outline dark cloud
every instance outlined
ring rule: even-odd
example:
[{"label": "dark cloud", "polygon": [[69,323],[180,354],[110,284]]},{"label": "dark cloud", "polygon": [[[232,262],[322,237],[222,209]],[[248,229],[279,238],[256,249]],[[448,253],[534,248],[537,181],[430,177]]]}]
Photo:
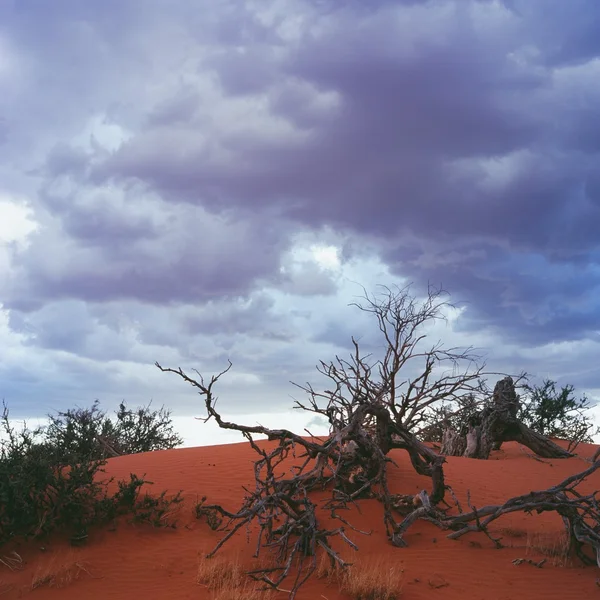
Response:
[{"label": "dark cloud", "polygon": [[[580,338],[593,323],[567,307],[574,277],[554,277],[553,272],[573,263],[593,263],[600,215],[595,184],[598,162],[593,143],[600,115],[594,103],[593,63],[574,75],[581,93],[576,110],[570,97],[567,58],[577,32],[585,33],[590,25],[582,18],[584,2],[545,12],[541,3],[522,4],[433,2],[400,4],[386,2],[321,11],[279,62],[279,86],[272,72],[265,78],[266,48],[254,56],[251,52],[217,64],[225,94],[238,93],[227,81],[236,81],[248,93],[272,86],[268,96],[273,112],[294,126],[287,139],[244,135],[243,124],[234,136],[215,133],[211,139],[231,156],[226,164],[214,160],[210,144],[179,137],[189,153],[173,162],[147,149],[176,143],[176,138],[150,128],[123,145],[100,169],[104,176],[141,179],[162,192],[214,207],[272,206],[307,225],[327,223],[358,233],[381,236],[386,247],[395,237],[416,237],[419,248],[405,255],[401,246],[386,254],[398,273],[425,282],[448,272],[444,263],[414,270],[411,255],[416,251],[430,255],[432,246],[441,257],[468,242],[472,248],[486,249],[486,258],[455,267],[447,286],[470,299],[499,331],[511,329],[517,318],[537,305],[544,317],[530,319],[526,328],[514,327],[533,342],[564,335],[571,325],[571,334]],[[323,120],[307,117],[308,95],[321,95]],[[538,255],[543,267],[524,276],[510,270]],[[256,65],[255,87],[247,88],[238,70],[248,73],[252,62]],[[501,302],[508,277],[514,305]],[[588,45],[580,48],[582,61],[595,56]],[[585,273],[593,289],[596,275]],[[554,306],[562,307],[553,320]],[[554,286],[550,295],[547,280]]]},{"label": "dark cloud", "polygon": [[[466,309],[454,326],[457,337],[486,335],[486,343],[526,350],[564,343],[596,344],[599,326],[600,134],[600,6],[593,0],[549,3],[545,0],[379,0],[375,2],[307,0],[289,3],[207,2],[138,0],[85,3],[65,0],[51,4],[31,0],[0,7],[0,87],[10,91],[0,97],[0,173],[7,193],[30,200],[39,228],[23,247],[11,253],[11,271],[1,292],[13,333],[25,336],[26,347],[98,360],[111,354],[139,365],[160,346],[174,358],[217,361],[234,352],[242,356],[241,366],[276,386],[291,364],[308,365],[308,353],[339,349],[360,320],[347,322],[334,307],[353,259],[367,266],[356,278],[373,282],[374,255],[390,268],[382,276],[415,281],[416,289],[441,282]],[[311,257],[289,257],[299,233],[328,243],[324,230],[334,231],[343,266],[329,271]],[[295,346],[300,331],[306,347]],[[505,365],[511,358],[495,351]]]},{"label": "dark cloud", "polygon": [[96,213],[92,209],[85,214],[70,213],[56,233],[50,233],[51,224],[33,235],[30,247],[17,256],[12,289],[8,292],[5,306],[26,311],[37,308],[47,301],[75,298],[91,302],[133,299],[156,304],[201,303],[213,298],[244,294],[261,279],[267,280],[276,273],[283,244],[280,233],[269,224],[233,222],[221,217],[213,217],[192,208],[159,224],[160,232],[146,238],[131,234],[139,233],[141,225],[109,220],[111,215],[98,208]]}]

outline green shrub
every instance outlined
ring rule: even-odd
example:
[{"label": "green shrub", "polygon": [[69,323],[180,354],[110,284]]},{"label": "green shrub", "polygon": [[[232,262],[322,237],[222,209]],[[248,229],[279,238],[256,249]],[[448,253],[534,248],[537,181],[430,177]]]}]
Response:
[{"label": "green shrub", "polygon": [[183,443],[181,437],[174,431],[170,412],[162,407],[158,410],[151,410],[150,405],[130,410],[123,401],[120,405],[116,413],[116,419],[110,419],[96,400],[90,408],[81,408],[59,411],[54,415],[48,414],[48,424],[38,431],[43,434],[46,443],[57,455],[56,460],[71,460],[75,457],[102,459],[122,455],[158,450],[171,449]]},{"label": "green shrub", "polygon": [[[569,442],[569,450],[573,450],[581,442],[593,442],[593,436],[600,434],[600,428],[595,426],[589,411],[593,406],[585,394],[579,398],[574,396],[575,387],[568,384],[557,390],[555,381],[546,380],[539,386],[524,385],[519,399],[520,406],[517,418],[535,432],[547,437],[562,439]],[[489,400],[479,401],[471,394],[450,403],[442,403],[431,408],[423,417],[423,426],[416,432],[418,437],[424,441],[440,443],[444,430],[449,429],[465,436],[472,424],[477,422],[478,415]]]},{"label": "green shrub", "polygon": [[556,387],[556,382],[549,380],[545,380],[540,386],[525,386],[525,393],[521,398],[519,417],[521,421],[533,430],[547,437],[563,439],[570,442],[569,449],[573,449],[580,443],[593,441],[592,436],[598,434],[599,428],[594,429],[594,423],[588,411],[593,407],[588,398],[584,395],[577,399],[574,394],[575,388],[571,385],[565,385],[559,391]]},{"label": "green shrub", "polygon": [[86,437],[80,445],[72,444],[73,429],[64,437],[67,447],[61,448],[56,438],[48,440],[41,429],[31,431],[24,425],[20,432],[10,425],[8,408],[4,404],[0,424],[0,546],[15,538],[40,538],[57,531],[66,532],[75,544],[86,540],[90,526],[103,524],[120,516],[129,514],[134,522],[147,522],[156,525],[167,525],[173,508],[182,501],[181,493],[169,498],[164,491],[157,497],[141,493],[142,485],[150,483],[132,473],[128,481],[117,481],[117,491],[110,495],[108,489],[114,479],[104,476],[106,459],[94,457],[93,448],[84,444]]}]

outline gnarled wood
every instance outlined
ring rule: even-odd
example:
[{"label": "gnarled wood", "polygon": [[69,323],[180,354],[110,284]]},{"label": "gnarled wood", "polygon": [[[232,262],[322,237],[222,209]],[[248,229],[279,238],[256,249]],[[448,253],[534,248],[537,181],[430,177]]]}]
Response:
[{"label": "gnarled wood", "polygon": [[471,419],[466,432],[445,431],[441,449],[441,453],[448,456],[463,456],[471,458],[488,459],[492,450],[499,449],[503,442],[516,441],[526,446],[539,456],[546,458],[567,458],[574,455],[562,448],[546,437],[530,429],[518,420],[519,400],[511,377],[506,377],[497,383],[494,390],[492,402]]},{"label": "gnarled wood", "polygon": [[[451,539],[457,539],[470,532],[482,531],[501,548],[500,540],[492,537],[488,530],[490,524],[504,515],[514,512],[539,513],[552,511],[557,513],[563,518],[572,549],[585,564],[597,564],[600,568],[600,515],[598,491],[584,496],[576,490],[577,486],[593,473],[600,468],[600,461],[596,461],[588,469],[567,478],[558,484],[546,490],[536,491],[509,499],[503,505],[494,505],[477,508],[468,503],[472,511],[451,515],[444,513],[426,502],[407,515],[399,527],[399,532],[404,533],[417,519],[425,519],[443,529],[452,531],[447,537]],[[594,558],[590,557],[584,550],[586,546],[592,549]],[[399,546],[406,545],[397,539]]]},{"label": "gnarled wood", "polygon": [[[398,548],[407,545],[402,536],[415,520],[423,518],[455,530],[475,525],[485,531],[479,518],[492,518],[499,507],[471,511],[470,517],[451,517],[439,508],[450,488],[445,483],[443,466],[446,459],[418,439],[412,431],[426,420],[423,413],[437,403],[454,402],[468,395],[481,395],[483,370],[469,350],[445,349],[439,344],[423,348],[424,335],[419,332],[419,326],[441,317],[441,292],[432,291],[420,307],[402,290],[395,294],[386,288],[383,301],[366,297],[366,306],[358,308],[374,315],[383,338],[384,352],[380,360],[371,363],[360,351],[358,343],[353,338],[354,351],[350,358],[320,363],[319,372],[329,379],[329,389],[318,393],[309,384],[300,387],[308,396],[308,402],[296,402],[296,408],[312,412],[327,419],[331,430],[325,439],[306,438],[288,430],[244,425],[225,421],[216,409],[213,386],[230,367],[206,383],[200,374],[194,379],[180,369],[164,368],[157,363],[158,369],[176,374],[198,391],[204,400],[208,420],[214,419],[221,428],[240,431],[258,454],[254,469],[255,486],[246,496],[239,510],[229,511],[218,505],[202,505],[198,514],[209,514],[226,534],[213,551],[211,556],[237,531],[251,523],[258,524],[256,555],[265,547],[277,550],[277,567],[253,571],[253,577],[277,589],[287,576],[296,573],[290,596],[294,598],[300,586],[316,570],[316,551],[320,548],[328,555],[333,565],[347,566],[330,544],[331,537],[339,537],[355,549],[345,530],[354,528],[335,511],[365,497],[377,497],[383,505],[383,518],[389,540]],[[493,403],[478,414],[466,432],[446,432],[443,445],[447,453],[487,458],[492,448],[508,440],[520,441],[542,456],[569,456],[562,449],[525,428],[517,419],[518,403],[512,379],[506,378],[496,384]],[[388,457],[392,449],[405,449],[416,472],[431,478],[431,490],[414,495],[391,494],[388,485],[388,466],[394,462]],[[323,505],[342,525],[335,529],[325,529],[319,522],[315,505],[309,497],[312,490],[326,488],[332,492]],[[575,539],[587,539],[591,535],[577,515],[579,508],[572,503],[560,505],[561,514],[569,521]],[[291,476],[278,474],[283,462],[292,453],[296,461]],[[275,444],[266,449],[254,441],[254,435],[264,435]],[[506,510],[525,510],[516,498]],[[546,505],[535,503],[542,497],[536,497],[532,506],[537,509]],[[396,512],[406,516],[398,523],[394,517]],[[420,361],[420,370],[406,367]],[[443,365],[451,366],[444,374]]]}]

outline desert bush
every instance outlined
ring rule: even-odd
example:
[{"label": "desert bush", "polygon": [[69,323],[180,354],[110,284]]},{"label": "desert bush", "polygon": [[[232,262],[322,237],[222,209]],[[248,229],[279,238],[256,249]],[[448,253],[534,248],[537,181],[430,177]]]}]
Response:
[{"label": "desert bush", "polygon": [[4,404],[0,425],[0,545],[16,538],[37,538],[46,536],[56,531],[63,531],[70,535],[72,543],[84,543],[92,525],[105,523],[127,513],[137,522],[147,522],[156,525],[164,525],[173,508],[182,501],[180,493],[168,498],[164,492],[156,497],[141,493],[141,489],[148,481],[131,473],[129,481],[117,481],[116,492],[109,494],[109,486],[114,480],[104,475],[105,459],[86,456],[78,450],[63,451],[53,443],[49,443],[40,430],[30,431],[25,424],[19,432],[10,424],[8,408]]},{"label": "desert bush", "polygon": [[90,408],[77,408],[48,415],[48,424],[38,429],[43,436],[46,447],[56,454],[56,460],[70,460],[74,457],[84,457],[90,459],[101,459],[122,455],[174,448],[184,442],[174,430],[170,412],[163,407],[157,410],[151,410],[150,405],[130,410],[125,403],[121,402],[115,414],[116,418],[112,419],[102,410],[97,399]]},{"label": "desert bush", "polygon": [[598,434],[600,428],[594,429],[594,423],[588,411],[593,407],[588,398],[584,395],[578,398],[574,395],[575,389],[573,385],[566,385],[557,390],[556,382],[549,380],[544,380],[542,384],[537,386],[525,385],[525,393],[521,398],[519,417],[529,428],[547,437],[563,439],[570,441],[569,450],[575,447],[580,443],[593,441],[592,436]]},{"label": "desert bush", "polygon": [[[559,389],[553,380],[545,380],[541,385],[533,386],[526,384],[522,386],[522,392],[519,397],[520,406],[517,418],[530,429],[546,437],[567,440],[571,451],[581,442],[593,442],[593,436],[600,433],[600,428],[595,426],[589,411],[593,406],[586,395],[576,398],[574,385],[566,385]],[[430,407],[424,418],[423,427],[416,433],[423,441],[440,443],[444,430],[449,429],[463,435],[468,431],[470,422],[479,414],[489,400],[476,398],[472,393],[460,399]]]}]

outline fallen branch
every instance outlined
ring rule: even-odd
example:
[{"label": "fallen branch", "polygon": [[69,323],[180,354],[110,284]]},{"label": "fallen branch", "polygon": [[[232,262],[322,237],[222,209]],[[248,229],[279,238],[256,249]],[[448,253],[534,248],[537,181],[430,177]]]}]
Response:
[{"label": "fallen branch", "polygon": [[[439,510],[425,504],[408,515],[398,528],[403,534],[417,519],[427,519],[443,529],[453,530],[447,537],[451,539],[457,539],[468,533],[479,531],[483,532],[498,546],[500,542],[489,534],[489,525],[500,517],[513,512],[538,513],[553,511],[561,516],[565,524],[571,547],[575,550],[576,555],[586,564],[596,563],[600,568],[600,509],[598,503],[598,491],[587,495],[581,495],[576,489],[579,484],[600,468],[600,461],[596,461],[590,468],[567,478],[560,483],[546,490],[536,491],[512,498],[503,504],[486,506],[477,509],[469,502],[470,512],[453,515],[444,514]],[[583,546],[590,546],[596,557],[594,562],[583,550]]]}]

